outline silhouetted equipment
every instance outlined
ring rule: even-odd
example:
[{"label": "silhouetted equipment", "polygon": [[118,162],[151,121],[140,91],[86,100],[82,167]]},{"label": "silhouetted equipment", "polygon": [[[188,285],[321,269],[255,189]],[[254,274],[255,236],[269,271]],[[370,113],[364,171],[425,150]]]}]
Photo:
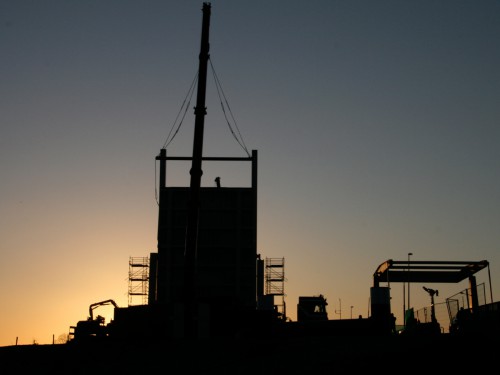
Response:
[{"label": "silhouetted equipment", "polygon": [[[210,3],[204,3],[201,42],[199,61],[197,103],[195,109],[195,130],[192,156],[167,156],[167,151],[164,147],[156,158],[159,162],[158,252],[150,254],[148,305],[116,308],[113,324],[109,331],[114,338],[162,340],[166,338],[236,336],[244,332],[256,334],[257,321],[265,325],[276,318],[277,311],[257,308],[257,151],[253,150],[249,157],[203,157],[203,142],[207,64],[209,57],[209,30],[211,7]],[[251,185],[244,187],[201,187],[202,163],[219,161],[251,162]],[[190,187],[167,186],[167,162],[191,161]]]},{"label": "silhouetted equipment", "polygon": [[300,296],[299,301],[297,307],[297,321],[300,322],[315,320],[313,321],[321,321],[328,320],[328,315],[326,307],[328,304],[326,298],[321,294],[317,296]]},{"label": "silhouetted equipment", "polygon": [[488,267],[488,261],[484,260],[480,261],[409,261],[397,261],[390,259],[379,265],[374,274],[374,286],[378,286],[379,282],[412,282],[457,283],[467,278],[471,277],[476,273]]},{"label": "silhouetted equipment", "polygon": [[423,289],[430,295],[431,299],[431,320],[433,323],[437,323],[435,312],[434,295],[438,296],[438,290],[436,290],[423,286]]},{"label": "silhouetted equipment", "polygon": [[423,286],[423,288],[431,297],[433,302],[433,297],[434,295],[438,296],[439,294],[438,290],[436,290]]},{"label": "silhouetted equipment", "polygon": [[106,337],[109,333],[108,329],[109,325],[105,325],[105,318],[99,315],[94,319],[93,312],[97,307],[110,304],[117,308],[118,306],[113,299],[109,299],[104,301],[94,303],[89,306],[89,317],[83,321],[79,321],[75,328],[74,326],[70,327],[70,335],[72,339],[77,340],[87,340],[93,337],[100,338]]},{"label": "silhouetted equipment", "polygon": [[434,295],[438,295],[438,291],[430,288],[422,287],[427,292],[428,292],[431,297],[431,320],[422,322],[422,321],[416,319],[414,315],[413,308],[407,310],[408,316],[405,327],[402,333],[408,335],[439,335],[441,332],[441,328],[439,323],[436,318],[434,300]]},{"label": "silhouetted equipment", "polygon": [[[164,342],[172,338],[253,337],[285,337],[339,335],[386,335],[395,333],[395,317],[391,311],[389,286],[381,288],[380,283],[417,282],[455,283],[469,277],[472,293],[469,315],[484,316],[480,314],[474,274],[488,266],[488,262],[458,262],[386,261],[379,266],[374,274],[373,286],[370,290],[371,315],[366,318],[329,320],[326,308],[327,302],[323,295],[299,297],[296,322],[287,320],[284,298],[284,258],[266,258],[266,263],[257,252],[257,151],[253,150],[247,157],[203,157],[203,142],[207,67],[209,56],[209,32],[211,3],[203,3],[203,16],[199,62],[198,85],[192,156],[168,156],[164,147],[156,158],[159,162],[159,197],[157,251],[150,254],[149,261],[135,262],[132,257],[129,267],[138,267],[142,273],[129,272],[129,282],[138,282],[141,287],[148,281],[148,287],[141,289],[139,296],[147,298],[147,304],[119,308],[112,299],[89,305],[89,319],[77,323],[70,335],[76,341],[97,338],[131,342]],[[202,163],[220,161],[251,162],[251,184],[244,187],[220,187],[220,176],[215,179],[216,187],[201,187]],[[189,187],[167,185],[167,162],[191,161]],[[103,316],[93,317],[93,309],[106,304],[114,305],[114,318],[106,326]],[[477,331],[477,326],[463,323],[465,318],[455,325],[455,331]],[[494,323],[499,310],[488,315]],[[129,296],[135,293],[133,285],[129,284]],[[282,298],[281,305],[274,302],[276,295]],[[436,291],[424,288],[433,298]],[[148,263],[150,272],[145,272],[144,267]]]},{"label": "silhouetted equipment", "polygon": [[94,303],[89,306],[89,320],[93,320],[93,310],[100,306],[111,304],[112,305],[116,308],[118,307],[114,300],[110,299],[103,301]]},{"label": "silhouetted equipment", "polygon": [[474,309],[478,304],[477,288],[476,279],[474,275],[490,265],[487,260],[478,261],[400,261],[395,261],[390,259],[378,266],[373,276],[375,289],[381,282],[394,283],[403,283],[407,282],[416,283],[457,283],[468,278],[471,291],[471,308]]},{"label": "silhouetted equipment", "polygon": [[[208,36],[210,5],[205,3],[203,9],[203,20],[201,49],[193,151],[192,157],[169,157],[163,148],[157,158],[160,162],[158,237],[157,267],[154,274],[150,273],[150,287],[152,299],[148,303],[163,306],[173,336],[195,337],[236,335],[250,321],[243,318],[256,312],[257,210],[257,151],[253,149],[251,157],[206,157],[202,155],[204,119],[206,112],[205,103],[206,73],[209,47]],[[202,161],[243,161],[252,163],[251,187],[233,187],[223,188],[201,187]],[[192,161],[190,188],[166,186],[166,161],[187,160]],[[184,324],[184,331],[178,328]]]}]

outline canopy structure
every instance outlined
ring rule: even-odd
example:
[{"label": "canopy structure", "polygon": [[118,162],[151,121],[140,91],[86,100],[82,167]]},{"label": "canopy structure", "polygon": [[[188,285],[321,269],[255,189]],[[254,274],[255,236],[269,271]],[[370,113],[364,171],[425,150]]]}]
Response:
[{"label": "canopy structure", "polygon": [[394,283],[408,282],[412,283],[417,282],[424,283],[457,283],[472,276],[479,271],[489,266],[489,264],[487,260],[478,261],[397,261],[390,259],[379,265],[374,274],[374,287],[378,287],[380,282]]}]

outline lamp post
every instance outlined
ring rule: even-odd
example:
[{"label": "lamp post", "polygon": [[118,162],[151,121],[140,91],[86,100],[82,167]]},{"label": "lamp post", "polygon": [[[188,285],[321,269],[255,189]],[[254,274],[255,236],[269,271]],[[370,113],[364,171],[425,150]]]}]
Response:
[{"label": "lamp post", "polygon": [[350,306],[350,319],[352,319],[352,312],[353,306]]},{"label": "lamp post", "polygon": [[409,254],[408,252],[408,309],[412,308],[411,307],[410,302],[410,280],[411,282],[410,273],[410,256],[411,256],[414,254],[410,252]]}]

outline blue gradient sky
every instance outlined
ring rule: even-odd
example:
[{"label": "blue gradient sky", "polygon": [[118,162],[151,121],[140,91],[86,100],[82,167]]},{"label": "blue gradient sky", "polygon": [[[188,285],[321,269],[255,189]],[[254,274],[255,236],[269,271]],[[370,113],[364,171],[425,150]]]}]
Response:
[{"label": "blue gradient sky", "polygon": [[[212,61],[247,147],[259,151],[258,251],[265,257],[285,257],[287,315],[294,319],[299,295],[323,294],[328,298],[330,319],[349,316],[368,315],[369,291],[376,266],[388,259],[405,260],[409,251],[415,260],[489,260],[494,300],[500,297],[500,21],[500,1],[488,0],[390,0],[239,1],[213,0],[210,35]],[[121,306],[126,306],[129,256],[147,256],[156,249],[155,157],[164,143],[197,70],[203,1],[98,0],[1,0],[0,5],[1,68],[0,73],[0,254],[0,345],[39,343],[49,343],[88,315],[88,304],[112,298]],[[245,156],[228,130],[216,94],[213,78],[209,75],[204,154],[208,156]],[[221,176],[223,185],[249,183],[249,170],[223,167],[204,167],[203,185],[212,186],[214,177]],[[190,156],[195,115],[189,110],[180,132],[168,148],[169,155]],[[189,185],[189,165],[182,165],[168,174],[170,185]],[[440,291],[436,304],[468,286],[466,282],[457,285],[425,284]],[[401,324],[402,286],[392,285],[392,309]],[[431,303],[420,285],[414,285],[411,296],[415,309]],[[486,271],[477,275],[478,283],[489,283]]]}]

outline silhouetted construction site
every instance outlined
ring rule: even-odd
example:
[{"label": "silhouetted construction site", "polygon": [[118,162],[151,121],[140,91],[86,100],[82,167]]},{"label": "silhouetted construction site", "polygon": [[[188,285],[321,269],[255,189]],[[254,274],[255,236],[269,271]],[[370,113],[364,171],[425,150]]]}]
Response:
[{"label": "silhouetted construction site", "polygon": [[[212,157],[203,155],[203,142],[207,70],[209,59],[209,36],[211,4],[204,2],[192,156],[170,156],[163,147],[156,157],[159,169],[158,249],[147,257],[130,257],[129,267],[128,306],[120,307],[113,300],[89,301],[88,316],[69,327],[69,341],[58,349],[57,355],[66,356],[76,368],[93,369],[83,360],[95,361],[102,372],[113,368],[126,373],[142,369],[139,364],[113,366],[115,362],[128,361],[119,354],[151,356],[142,368],[150,372],[168,369],[193,373],[248,373],[265,373],[281,369],[292,374],[309,370],[372,369],[385,361],[401,367],[410,356],[413,360],[439,350],[444,357],[458,352],[473,354],[476,359],[467,365],[473,368],[479,357],[498,348],[500,329],[500,302],[494,302],[490,285],[477,285],[476,273],[490,272],[488,260],[444,261],[388,260],[374,266],[373,281],[370,287],[370,316],[330,319],[326,295],[301,296],[292,306],[298,314],[295,322],[288,318],[285,297],[285,258],[267,257],[257,251],[258,151],[253,149],[246,157]],[[429,295],[430,306],[419,310],[406,306],[403,326],[397,326],[391,305],[391,288],[393,284],[417,283],[421,284],[458,283],[468,279],[469,288],[447,298],[438,311],[433,299],[440,292],[424,285],[423,290]],[[250,186],[227,188],[219,178],[212,187],[201,187],[202,164],[219,162],[251,163]],[[191,162],[189,186],[168,186],[167,179],[169,165],[178,161]],[[114,306],[114,317],[109,323],[96,313],[103,304]],[[28,354],[48,366],[44,359],[52,356],[39,352]],[[440,362],[437,366],[443,369],[455,367],[447,362]]]}]

